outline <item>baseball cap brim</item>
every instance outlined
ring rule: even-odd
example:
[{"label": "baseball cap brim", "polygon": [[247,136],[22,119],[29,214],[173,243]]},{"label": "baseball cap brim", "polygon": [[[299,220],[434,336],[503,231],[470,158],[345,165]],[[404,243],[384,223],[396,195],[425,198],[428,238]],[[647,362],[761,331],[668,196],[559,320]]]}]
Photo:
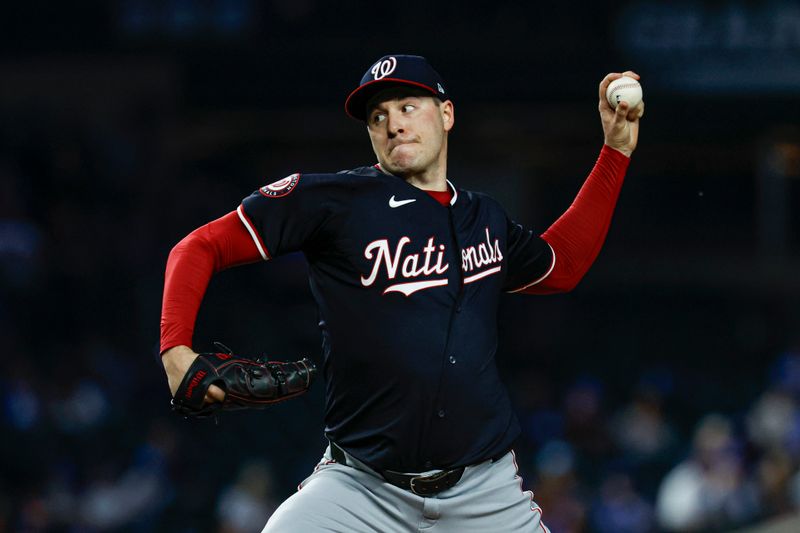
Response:
[{"label": "baseball cap brim", "polygon": [[386,77],[378,80],[371,81],[364,84],[355,89],[347,98],[345,104],[345,111],[351,117],[358,120],[366,121],[366,105],[371,98],[380,92],[391,87],[405,86],[418,88],[430,92],[432,96],[439,97],[441,96],[434,88],[421,83],[403,79]]}]

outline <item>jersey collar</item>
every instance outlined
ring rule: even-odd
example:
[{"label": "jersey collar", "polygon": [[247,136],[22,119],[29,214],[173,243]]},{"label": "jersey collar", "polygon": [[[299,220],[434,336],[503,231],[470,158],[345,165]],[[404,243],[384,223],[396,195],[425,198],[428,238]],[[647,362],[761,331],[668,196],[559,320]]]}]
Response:
[{"label": "jersey collar", "polygon": [[[453,194],[449,205],[454,206],[457,200],[458,196],[458,192],[455,186],[451,183],[449,179],[445,179],[448,186],[452,191]],[[380,163],[377,163],[372,166],[385,175],[394,176],[394,175],[388,172],[381,167]]]},{"label": "jersey collar", "polygon": [[456,203],[458,196],[458,192],[454,185],[447,179],[446,178],[446,182],[452,191],[453,195],[450,201],[450,205],[452,206]]}]

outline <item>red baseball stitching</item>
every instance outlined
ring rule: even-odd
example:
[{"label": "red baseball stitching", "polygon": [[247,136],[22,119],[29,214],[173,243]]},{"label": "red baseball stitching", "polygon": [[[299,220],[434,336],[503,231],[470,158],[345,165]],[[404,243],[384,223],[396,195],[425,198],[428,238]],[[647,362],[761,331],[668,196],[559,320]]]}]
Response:
[{"label": "red baseball stitching", "polygon": [[620,90],[621,89],[634,88],[641,85],[638,83],[627,83],[625,84],[621,84],[613,88],[611,92],[610,91],[609,96],[614,96],[616,92]]}]

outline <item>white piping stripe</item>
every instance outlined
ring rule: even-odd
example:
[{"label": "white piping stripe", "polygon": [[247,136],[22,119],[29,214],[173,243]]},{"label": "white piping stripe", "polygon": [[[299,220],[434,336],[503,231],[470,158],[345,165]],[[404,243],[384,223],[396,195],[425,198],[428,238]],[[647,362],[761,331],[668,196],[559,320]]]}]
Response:
[{"label": "white piping stripe", "polygon": [[514,290],[507,292],[512,293],[519,292],[539,283],[548,277],[553,270],[555,266],[556,262],[556,255],[551,245],[547,243],[552,253],[552,262],[550,267],[548,271],[542,276],[536,280],[524,286]]},{"label": "white piping stripe", "polygon": [[446,181],[449,186],[452,190],[453,192],[453,196],[450,201],[450,206],[454,205],[457,199],[458,194],[456,189],[452,183],[448,180],[446,178]]},{"label": "white piping stripe", "polygon": [[500,271],[502,266],[498,266],[493,268],[489,269],[468,277],[464,278],[464,285],[478,280],[484,277],[491,275]]},{"label": "white piping stripe", "polygon": [[538,512],[539,518],[538,524],[544,533],[550,533],[550,530],[542,523],[543,515],[542,510],[534,500],[534,495],[532,490],[523,490],[523,480],[519,473],[519,468],[514,450],[511,450],[512,458],[512,462],[515,469],[515,473],[514,478],[518,480],[520,491],[524,494],[529,494],[530,510],[533,512]]},{"label": "white piping stripe", "polygon": [[265,252],[254,230],[246,218],[243,212],[242,205],[237,208],[237,213],[240,219],[249,233],[255,244],[263,260],[267,261],[269,258]]}]

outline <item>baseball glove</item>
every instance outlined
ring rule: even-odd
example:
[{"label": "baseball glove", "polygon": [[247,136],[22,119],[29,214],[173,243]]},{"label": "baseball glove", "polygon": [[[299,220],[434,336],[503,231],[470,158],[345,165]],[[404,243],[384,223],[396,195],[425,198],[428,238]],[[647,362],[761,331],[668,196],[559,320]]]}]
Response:
[{"label": "baseball glove", "polygon": [[[173,410],[186,417],[205,417],[215,414],[220,410],[225,411],[245,409],[260,409],[305,393],[311,384],[317,372],[315,365],[307,358],[294,362],[279,362],[267,361],[261,358],[246,358],[235,356],[222,344],[214,343],[228,353],[216,352],[200,353],[188,370],[171,401]],[[226,394],[223,402],[204,403],[207,390],[212,384],[222,388]]]}]

